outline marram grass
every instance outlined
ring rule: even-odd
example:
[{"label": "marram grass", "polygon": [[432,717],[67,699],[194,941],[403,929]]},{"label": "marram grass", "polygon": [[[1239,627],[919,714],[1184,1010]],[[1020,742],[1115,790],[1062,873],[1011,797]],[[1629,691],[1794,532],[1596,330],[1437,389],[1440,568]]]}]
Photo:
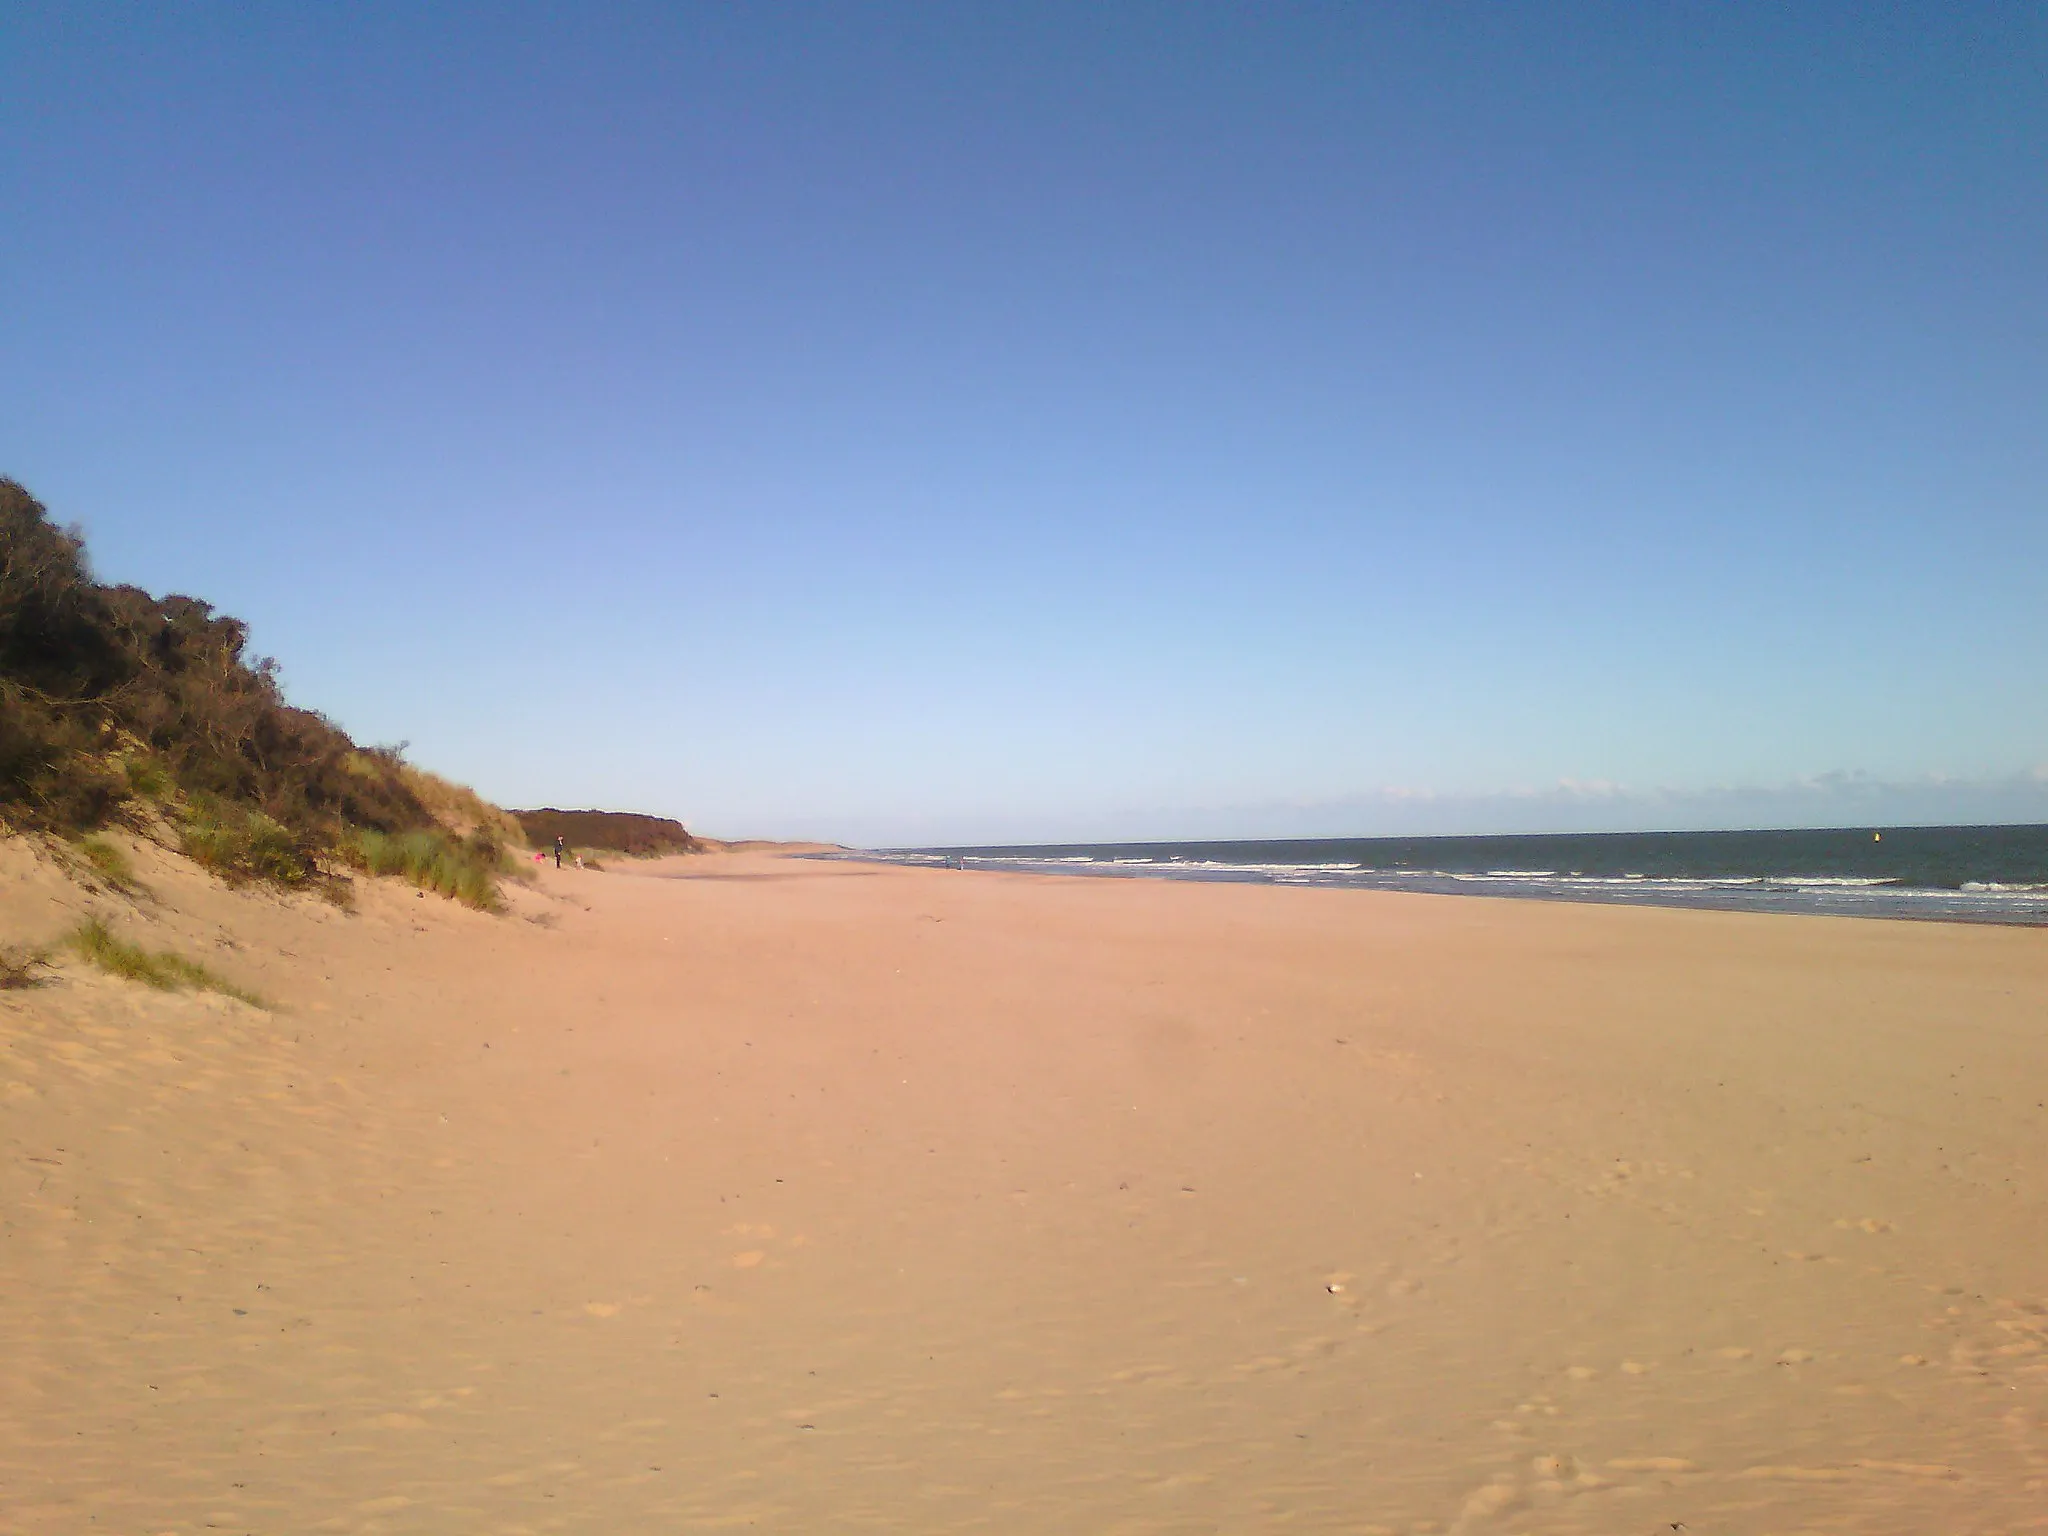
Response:
[{"label": "marram grass", "polygon": [[261,997],[222,978],[202,964],[166,950],[152,952],[120,938],[100,918],[85,919],[69,936],[69,946],[87,961],[108,972],[162,990],[208,990],[228,996],[265,1010],[271,1006]]},{"label": "marram grass", "polygon": [[318,871],[288,829],[267,815],[220,803],[204,802],[194,806],[182,829],[181,844],[186,855],[234,885],[252,879],[292,888],[305,885],[317,877]]},{"label": "marram grass", "polygon": [[137,882],[132,862],[127,854],[120,846],[101,834],[89,834],[78,841],[80,851],[98,874],[116,888],[126,890]]},{"label": "marram grass", "polygon": [[498,911],[502,904],[497,885],[503,859],[496,846],[482,840],[458,841],[437,831],[416,831],[396,834],[362,831],[356,834],[350,852],[362,869],[374,876],[401,876],[423,890],[431,890],[485,912]]}]

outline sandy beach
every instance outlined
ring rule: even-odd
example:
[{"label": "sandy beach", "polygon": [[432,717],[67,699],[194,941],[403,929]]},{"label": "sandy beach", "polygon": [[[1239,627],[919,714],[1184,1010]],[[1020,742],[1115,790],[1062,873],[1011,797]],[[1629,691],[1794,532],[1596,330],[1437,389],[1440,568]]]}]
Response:
[{"label": "sandy beach", "polygon": [[830,1531],[1155,1532],[2002,1532],[2048,1526],[2048,932],[1325,891],[987,875],[732,853],[541,876],[496,918],[379,881],[355,911],[227,890],[145,844],[135,859],[153,900],[87,896],[14,844],[0,848],[0,932],[48,939],[93,907],[132,935],[195,955],[278,1004],[274,1013],[201,993],[165,995],[69,966],[52,986],[0,994],[0,1511],[5,1533]]}]

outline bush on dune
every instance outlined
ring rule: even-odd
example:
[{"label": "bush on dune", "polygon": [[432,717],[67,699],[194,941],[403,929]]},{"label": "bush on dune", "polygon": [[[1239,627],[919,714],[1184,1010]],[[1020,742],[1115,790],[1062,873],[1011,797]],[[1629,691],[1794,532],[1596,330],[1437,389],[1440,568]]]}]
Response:
[{"label": "bush on dune", "polygon": [[[0,477],[0,828],[79,836],[118,822],[140,827],[170,822],[186,854],[228,880],[337,891],[332,869],[360,835],[441,835],[445,823],[501,842],[518,837],[517,823],[469,791],[409,766],[395,748],[361,748],[329,719],[285,702],[274,661],[246,655],[247,627],[196,599],[98,583],[90,573],[81,536],[53,525],[41,504],[16,482]],[[479,885],[481,864],[472,862],[427,884],[480,906],[495,904]]]},{"label": "bush on dune", "polygon": [[289,888],[303,887],[321,878],[318,846],[264,813],[205,797],[189,807],[179,833],[182,852],[229,883],[265,882]]},{"label": "bush on dune", "polygon": [[40,503],[12,480],[0,479],[0,812],[16,825],[49,831],[87,831],[115,820],[128,802],[159,800],[176,791],[251,808],[302,837],[359,825],[397,831],[433,821],[410,787],[396,752],[364,751],[329,720],[284,702],[274,661],[246,656],[247,626],[188,596],[153,597],[140,589],[94,582],[79,535],[54,527]]}]

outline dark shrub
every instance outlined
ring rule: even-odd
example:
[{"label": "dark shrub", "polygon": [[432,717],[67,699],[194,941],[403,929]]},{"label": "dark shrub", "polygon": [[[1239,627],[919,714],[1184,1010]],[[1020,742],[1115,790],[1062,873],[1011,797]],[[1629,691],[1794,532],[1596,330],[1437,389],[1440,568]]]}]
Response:
[{"label": "dark shrub", "polygon": [[[167,814],[179,823],[185,852],[227,879],[338,889],[322,865],[355,858],[360,835],[444,837],[415,786],[425,784],[511,826],[474,796],[409,769],[393,748],[361,748],[330,720],[284,701],[274,661],[246,656],[247,627],[198,599],[94,582],[79,534],[52,525],[44,508],[18,483],[0,477],[0,826],[79,834],[123,817]],[[431,884],[475,905],[494,907],[501,848],[481,829],[459,850],[451,843]]]},{"label": "dark shrub", "polygon": [[44,508],[18,483],[0,478],[0,824],[75,834],[154,806],[183,820],[186,851],[229,878],[305,884],[350,827],[394,833],[430,827],[434,820],[407,784],[404,766],[395,752],[361,749],[330,720],[284,701],[273,661],[246,656],[247,626],[181,594],[158,599],[137,588],[95,583],[79,535],[52,525]]}]

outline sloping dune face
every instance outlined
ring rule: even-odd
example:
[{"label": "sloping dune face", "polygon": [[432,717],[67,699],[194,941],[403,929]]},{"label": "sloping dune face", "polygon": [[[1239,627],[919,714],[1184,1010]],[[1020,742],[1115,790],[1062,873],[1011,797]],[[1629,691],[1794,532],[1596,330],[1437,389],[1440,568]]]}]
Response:
[{"label": "sloping dune face", "polygon": [[9,939],[51,936],[92,905],[149,943],[187,951],[276,1003],[276,1012],[81,973],[0,997],[0,1525],[7,1532],[828,1530],[1514,1532],[2008,1531],[2048,1520],[2048,934],[1911,925],[888,869],[743,854],[542,877],[496,919],[380,885],[352,913],[225,892],[145,848],[136,859],[153,901],[87,897],[13,846],[0,887],[0,924]]}]

